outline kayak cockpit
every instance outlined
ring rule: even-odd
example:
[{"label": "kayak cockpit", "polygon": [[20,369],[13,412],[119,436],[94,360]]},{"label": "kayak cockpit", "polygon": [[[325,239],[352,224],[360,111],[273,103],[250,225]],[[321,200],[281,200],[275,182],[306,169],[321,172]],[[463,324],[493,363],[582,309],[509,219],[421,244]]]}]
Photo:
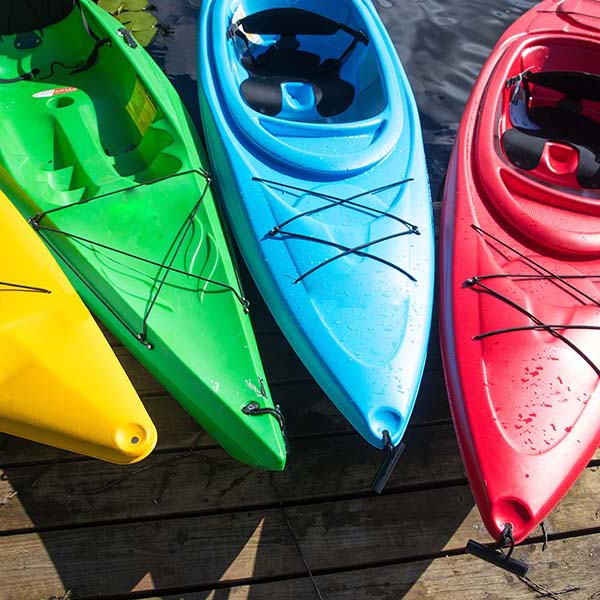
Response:
[{"label": "kayak cockpit", "polygon": [[220,80],[222,97],[242,136],[273,158],[306,171],[360,171],[378,162],[393,149],[399,138],[403,123],[402,94],[397,79],[388,75],[394,72],[387,47],[382,43],[372,16],[361,6],[347,0],[331,3],[305,2],[302,9],[281,6],[281,1],[238,0],[217,5],[213,33],[215,63],[231,65]]},{"label": "kayak cockpit", "polygon": [[587,258],[600,256],[600,104],[600,54],[596,44],[577,38],[564,39],[559,42],[543,33],[525,40],[517,39],[505,51],[495,68],[487,90],[488,108],[482,111],[473,142],[473,172],[481,189],[481,195],[499,217],[528,240],[535,247]]},{"label": "kayak cockpit", "polygon": [[503,152],[512,165],[536,178],[541,182],[579,192],[600,188],[600,72],[596,69],[600,55],[597,49],[579,43],[573,47],[563,44],[558,47],[548,44],[536,44],[523,51],[513,67],[519,71],[507,79],[500,123],[500,135]]},{"label": "kayak cockpit", "polygon": [[236,66],[242,97],[251,108],[260,113],[294,121],[319,122],[343,122],[367,119],[380,113],[385,107],[385,96],[379,65],[368,35],[361,29],[308,10],[293,8],[272,8],[235,20],[229,30],[231,36],[236,38],[235,51],[237,55]]},{"label": "kayak cockpit", "polygon": [[[174,127],[135,69],[126,52],[135,51],[116,35],[118,23],[110,33],[103,29],[93,13],[83,12],[70,0],[54,10],[27,12],[23,3],[10,2],[15,8],[0,36],[0,110],[3,116],[0,128],[3,138],[8,141],[0,150],[0,164],[24,181],[40,181],[37,193],[54,203],[60,204],[176,174],[184,167],[186,157]],[[30,127],[16,127],[14,123],[36,123]],[[105,85],[109,79],[114,85]]]}]

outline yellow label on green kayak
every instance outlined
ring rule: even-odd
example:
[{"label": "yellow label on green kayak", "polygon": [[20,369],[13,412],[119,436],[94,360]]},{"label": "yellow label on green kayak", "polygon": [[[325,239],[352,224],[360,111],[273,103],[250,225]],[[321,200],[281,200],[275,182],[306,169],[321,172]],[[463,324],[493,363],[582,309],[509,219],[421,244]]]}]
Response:
[{"label": "yellow label on green kayak", "polygon": [[143,136],[154,120],[157,112],[156,106],[140,79],[138,77],[133,92],[129,101],[125,108],[132,119]]}]

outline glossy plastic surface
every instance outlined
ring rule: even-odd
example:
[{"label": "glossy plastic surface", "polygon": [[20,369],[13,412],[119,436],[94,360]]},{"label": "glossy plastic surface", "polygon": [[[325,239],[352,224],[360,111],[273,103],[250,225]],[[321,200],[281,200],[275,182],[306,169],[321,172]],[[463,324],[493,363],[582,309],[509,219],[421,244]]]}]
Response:
[{"label": "glossy plastic surface", "polygon": [[[484,67],[470,99],[460,127],[446,183],[442,231],[441,328],[444,364],[453,415],[467,472],[482,517],[490,533],[499,540],[505,524],[512,523],[517,543],[528,537],[565,494],[600,445],[600,331],[592,329],[600,324],[600,191],[581,189],[573,175],[577,159],[569,145],[548,141],[539,167],[534,171],[519,170],[505,156],[500,139],[509,126],[507,105],[511,97],[505,81],[526,70],[570,70],[600,73],[600,19],[592,18],[585,11],[597,11],[597,1],[558,2],[554,0],[539,3],[504,34]],[[600,120],[599,106],[588,103],[584,108],[590,117]],[[552,102],[542,91],[537,90],[537,101]],[[473,277],[493,277],[473,282]]]},{"label": "glossy plastic surface", "polygon": [[134,47],[118,32],[123,26],[89,0],[82,1],[90,27],[101,38],[110,40],[99,49],[97,62],[79,71],[72,66],[87,62],[95,43],[86,31],[77,8],[64,20],[44,30],[40,44],[33,50],[16,50],[13,35],[0,39],[0,77],[7,79],[35,69],[40,72],[31,80],[1,85],[0,107],[0,178],[9,196],[26,218],[85,200],[94,200],[48,214],[40,220],[42,236],[51,243],[73,284],[89,306],[145,366],[212,436],[234,457],[255,466],[279,471],[285,465],[285,448],[278,420],[272,415],[252,416],[242,410],[255,401],[263,408],[273,408],[248,314],[239,298],[240,285],[206,176],[207,160],[180,99],[153,59],[139,46]]},{"label": "glossy plastic surface", "polygon": [[122,368],[95,322],[45,246],[6,197],[0,192],[0,387],[0,431],[115,463],[123,464],[136,462],[147,456],[155,446],[157,437],[155,428]]},{"label": "glossy plastic surface", "polygon": [[[423,371],[430,329],[434,274],[432,209],[418,114],[410,87],[392,44],[371,2],[344,0],[333,3],[305,0],[293,6],[321,14],[368,34],[369,45],[359,44],[342,66],[341,77],[355,86],[356,96],[351,108],[329,119],[316,113],[312,89],[284,86],[284,109],[277,116],[266,116],[252,109],[240,94],[240,85],[248,75],[240,61],[246,48],[237,40],[226,37],[229,25],[246,14],[283,6],[281,1],[217,0],[203,3],[200,22],[199,49],[201,111],[212,165],[233,231],[255,281],[288,340],[323,389],[355,427],[372,444],[381,448],[383,431],[388,430],[395,445],[401,440],[411,414]],[[299,36],[302,49],[318,54],[322,60],[341,55],[352,39],[341,31],[334,36]],[[273,37],[250,36],[254,52],[271,44]],[[418,236],[399,219],[418,227]]]}]

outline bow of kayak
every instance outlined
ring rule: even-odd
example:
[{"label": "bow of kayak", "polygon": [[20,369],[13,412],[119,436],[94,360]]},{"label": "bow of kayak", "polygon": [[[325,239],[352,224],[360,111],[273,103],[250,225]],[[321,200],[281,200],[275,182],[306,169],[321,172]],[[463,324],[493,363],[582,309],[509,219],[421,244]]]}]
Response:
[{"label": "bow of kayak", "polygon": [[84,20],[77,6],[68,6],[64,17],[45,27],[36,44],[17,47],[20,39],[30,40],[34,34],[6,33],[0,41],[1,114],[0,178],[11,199],[55,253],[72,282],[90,308],[203,427],[235,458],[257,467],[278,470],[284,467],[286,452],[279,417],[269,393],[244,298],[213,197],[207,162],[183,104],[159,67],[121,24],[89,0],[82,0]]},{"label": "bow of kayak", "polygon": [[157,438],[156,430],[141,402],[95,322],[47,249],[5,196],[0,192],[0,262],[2,269],[0,288],[1,321],[0,326],[0,431],[119,464],[133,463],[145,458],[154,448]]}]

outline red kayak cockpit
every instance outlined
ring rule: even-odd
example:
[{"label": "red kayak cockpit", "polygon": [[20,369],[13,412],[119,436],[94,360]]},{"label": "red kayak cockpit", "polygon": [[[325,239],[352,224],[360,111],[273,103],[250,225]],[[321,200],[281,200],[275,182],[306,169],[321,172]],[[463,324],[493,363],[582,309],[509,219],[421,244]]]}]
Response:
[{"label": "red kayak cockpit", "polygon": [[476,147],[473,173],[485,190],[484,196],[498,215],[537,245],[564,254],[593,258],[600,256],[600,50],[597,45],[564,36],[560,42],[538,35],[525,41],[517,40],[504,52],[495,70],[474,142]]},{"label": "red kayak cockpit", "polygon": [[507,82],[507,90],[510,95],[508,103],[508,119],[504,113],[505,129],[502,135],[502,147],[507,158],[518,168],[535,173],[537,177],[550,183],[576,189],[600,189],[600,75],[579,71],[526,71]]}]

